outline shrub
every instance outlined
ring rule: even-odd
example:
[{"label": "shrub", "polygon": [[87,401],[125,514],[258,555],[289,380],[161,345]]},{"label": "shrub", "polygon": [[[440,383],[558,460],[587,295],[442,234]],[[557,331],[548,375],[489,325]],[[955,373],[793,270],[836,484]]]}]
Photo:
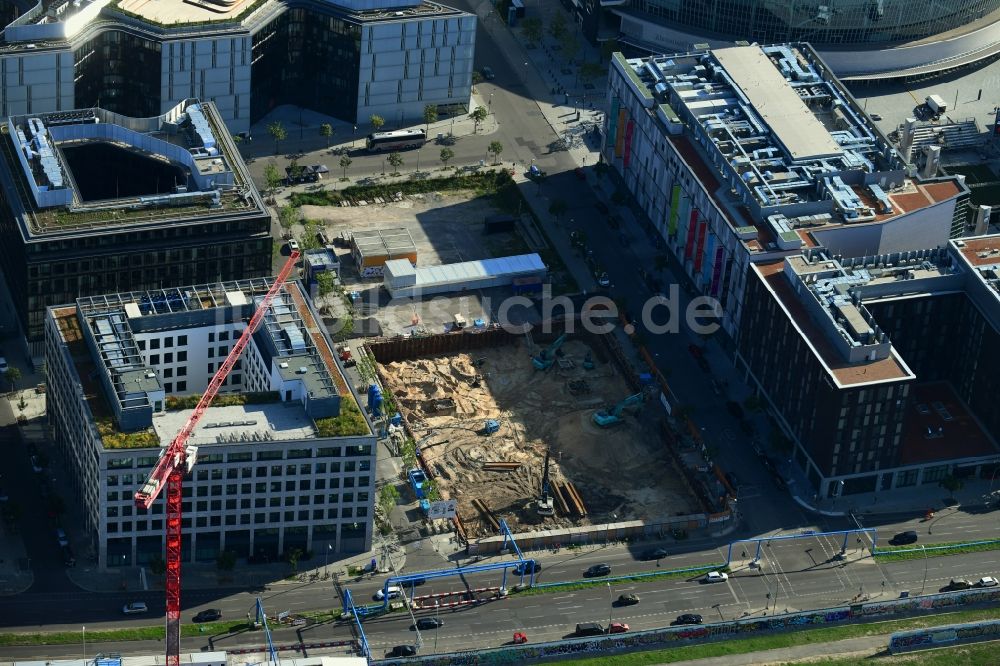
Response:
[{"label": "shrub", "polygon": [[336,437],[358,435],[365,435],[370,433],[367,422],[354,400],[349,397],[341,400],[339,416],[316,419],[317,430],[320,437]]}]

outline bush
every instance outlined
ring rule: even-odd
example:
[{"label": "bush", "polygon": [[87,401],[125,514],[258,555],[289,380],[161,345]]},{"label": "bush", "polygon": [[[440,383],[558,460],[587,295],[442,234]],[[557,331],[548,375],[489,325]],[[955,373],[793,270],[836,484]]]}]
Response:
[{"label": "bush", "polygon": [[367,422],[354,401],[351,397],[347,397],[341,400],[339,416],[316,419],[317,430],[320,437],[336,437],[358,435],[366,435],[370,433]]},{"label": "bush", "polygon": [[[218,395],[212,402],[212,406],[229,406],[273,403],[280,401],[280,394],[276,392],[252,392],[240,394],[228,394]],[[195,408],[202,397],[198,394],[184,396],[168,396],[165,401],[166,409],[170,411]]]},{"label": "bush", "polygon": [[152,448],[160,446],[159,438],[151,428],[137,432],[128,433],[119,431],[114,421],[110,417],[97,421],[97,427],[105,448],[112,449]]},{"label": "bush", "polygon": [[293,206],[309,205],[330,206],[339,206],[343,200],[371,200],[377,197],[390,200],[397,191],[405,194],[416,194],[447,190],[475,190],[485,195],[498,194],[507,184],[514,185],[511,176],[505,171],[488,171],[467,175],[453,175],[448,177],[398,182],[386,185],[352,186],[336,191],[296,192],[291,195],[290,201]]}]

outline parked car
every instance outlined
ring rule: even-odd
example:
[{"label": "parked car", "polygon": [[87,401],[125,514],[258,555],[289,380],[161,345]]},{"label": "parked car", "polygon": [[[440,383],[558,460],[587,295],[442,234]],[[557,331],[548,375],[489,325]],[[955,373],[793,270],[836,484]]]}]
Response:
[{"label": "parked car", "polygon": [[495,72],[488,66],[484,66],[481,71],[482,71],[482,75],[485,80],[495,80]]},{"label": "parked car", "polygon": [[623,594],[619,596],[617,601],[618,605],[622,606],[637,605],[640,601],[639,597],[634,594]]},{"label": "parked car", "polygon": [[751,442],[754,454],[761,458],[765,458],[765,454],[759,440],[755,439]]},{"label": "parked car", "polygon": [[708,573],[707,573],[704,579],[705,583],[715,583],[726,582],[728,579],[728,574],[723,572],[713,571]]},{"label": "parked car", "polygon": [[946,592],[964,590],[972,588],[973,584],[969,581],[964,579],[952,579],[948,584],[941,589],[942,592]]},{"label": "parked car", "polygon": [[872,120],[877,122],[882,120],[882,116],[880,114],[876,113],[871,113],[870,116]]},{"label": "parked car", "polygon": [[222,612],[218,609],[206,609],[196,614],[193,618],[193,622],[197,623],[219,621],[222,617]]},{"label": "parked car", "polygon": [[641,559],[649,561],[662,559],[668,556],[667,550],[662,548],[657,548],[655,549],[648,550],[643,553]]},{"label": "parked car", "polygon": [[137,601],[139,602],[131,602],[123,606],[122,611],[125,615],[146,613],[148,609],[145,602]]},{"label": "parked car", "polygon": [[610,634],[625,633],[629,631],[629,625],[625,623],[619,622],[612,622],[609,627],[608,632]]},{"label": "parked car", "polygon": [[895,534],[889,542],[892,545],[906,545],[916,543],[918,540],[918,536],[916,531],[911,530]]},{"label": "parked car", "polygon": [[520,563],[514,567],[513,572],[516,575],[528,574],[533,572],[536,573],[541,572],[542,566],[538,561],[534,561],[530,564],[527,562]]},{"label": "parked car", "polygon": [[976,582],[975,587],[982,588],[992,587],[996,586],[1000,583],[995,577],[987,576],[982,578]]},{"label": "parked car", "polygon": [[56,528],[55,532],[58,542],[60,546],[68,546],[69,542],[67,536],[65,532],[62,528]]},{"label": "parked car", "polygon": [[605,288],[610,287],[611,283],[609,276],[606,272],[602,272],[600,276],[598,277],[597,282],[600,287]]},{"label": "parked car", "polygon": [[299,243],[294,239],[289,239],[287,243],[289,251],[299,251],[300,247]]},{"label": "parked car", "polygon": [[611,574],[611,566],[603,563],[601,564],[596,564],[588,568],[584,573],[584,577],[595,577],[607,575]]},{"label": "parked car", "polygon": [[416,629],[425,630],[436,629],[443,626],[444,622],[438,618],[432,617],[424,617],[417,620],[416,624],[414,625]]},{"label": "parked car", "polygon": [[30,459],[31,465],[34,472],[41,474],[44,470],[42,463],[40,459],[37,455],[33,455]]},{"label": "parked car", "polygon": [[398,586],[389,586],[387,589],[387,595],[384,589],[377,590],[373,598],[378,601],[382,601],[387,597],[390,599],[398,598],[402,593],[402,589]]},{"label": "parked car", "polygon": [[61,553],[63,558],[64,566],[69,567],[74,567],[76,563],[75,557],[73,552],[71,548],[67,545],[61,547]]},{"label": "parked car", "polygon": [[417,652],[416,648],[411,645],[399,645],[394,647],[390,651],[386,653],[386,657],[404,657],[415,656]]},{"label": "parked car", "polygon": [[677,625],[699,625],[703,623],[703,617],[698,614],[687,613],[678,616],[674,623]]},{"label": "parked car", "polygon": [[9,368],[7,360],[4,356],[0,355],[0,373],[5,373]]}]

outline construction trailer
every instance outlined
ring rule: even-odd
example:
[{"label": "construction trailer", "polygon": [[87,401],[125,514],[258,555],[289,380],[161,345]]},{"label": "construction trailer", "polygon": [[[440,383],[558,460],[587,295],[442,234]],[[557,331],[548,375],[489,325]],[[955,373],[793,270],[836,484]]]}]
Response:
[{"label": "construction trailer", "polygon": [[383,282],[385,288],[393,298],[418,297],[512,285],[517,279],[528,278],[530,283],[540,286],[547,273],[547,269],[539,254],[533,253],[521,255],[433,266],[416,267],[413,262],[403,259],[386,261],[384,265]]},{"label": "construction trailer", "polygon": [[382,275],[385,264],[392,260],[404,260],[413,265],[417,265],[418,257],[416,246],[407,228],[389,228],[352,232],[350,240],[351,254],[358,269],[363,277],[372,277]]}]

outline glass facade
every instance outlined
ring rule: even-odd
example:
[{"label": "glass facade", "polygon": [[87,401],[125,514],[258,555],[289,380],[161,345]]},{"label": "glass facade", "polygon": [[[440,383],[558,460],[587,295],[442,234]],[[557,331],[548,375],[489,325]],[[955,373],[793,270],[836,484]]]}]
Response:
[{"label": "glass facade", "polygon": [[361,27],[338,16],[330,16],[300,8],[291,8],[255,34],[253,38],[252,55],[251,122],[256,122],[277,105],[291,104],[311,109],[350,122],[356,122]]},{"label": "glass facade", "polygon": [[805,3],[792,0],[632,0],[630,7],[662,21],[677,29],[687,28],[696,33],[764,43],[807,41],[814,45],[837,44],[886,43],[922,39],[960,27],[1000,8],[1000,0],[926,0],[914,2],[906,0],[825,0],[821,3]]},{"label": "glass facade", "polygon": [[104,31],[85,43],[74,51],[75,109],[96,106],[131,117],[143,118],[159,115],[161,111],[161,47],[160,43],[115,30]]}]

